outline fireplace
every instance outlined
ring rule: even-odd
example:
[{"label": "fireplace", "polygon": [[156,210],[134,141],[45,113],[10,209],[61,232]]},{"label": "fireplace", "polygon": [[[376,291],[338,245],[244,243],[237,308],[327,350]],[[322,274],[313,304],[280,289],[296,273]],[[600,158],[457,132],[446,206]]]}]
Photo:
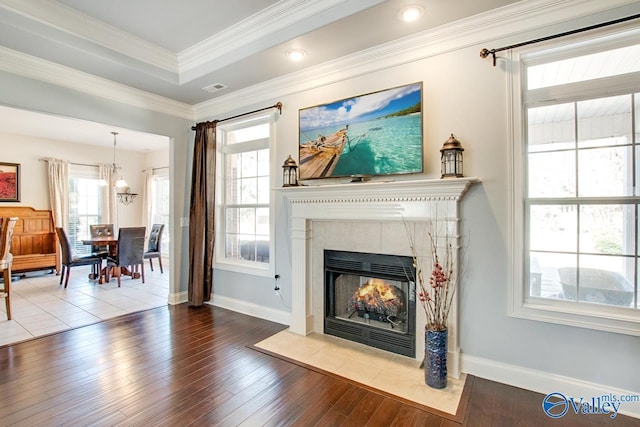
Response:
[{"label": "fireplace", "polygon": [[415,284],[412,279],[415,275],[412,257],[403,256],[329,250],[324,250],[325,292],[325,308],[324,333],[347,339],[406,356],[415,357],[416,349],[415,329],[416,319]]},{"label": "fireplace", "polygon": [[[305,335],[312,333],[324,334],[325,312],[324,263],[324,250],[335,250],[406,255],[411,253],[407,237],[407,223],[412,230],[416,239],[424,236],[425,229],[436,219],[447,225],[451,233],[457,236],[460,222],[458,203],[469,186],[478,180],[474,178],[452,178],[448,179],[420,179],[372,182],[353,184],[332,184],[282,188],[281,193],[287,202],[288,212],[287,219],[290,232],[289,250],[291,257],[291,312],[289,320],[289,330],[294,333]],[[454,298],[449,326],[448,371],[454,378],[460,374],[459,359],[457,303]],[[424,355],[424,334],[415,333],[415,360],[422,360]],[[418,328],[426,322],[424,310],[415,310],[416,324]],[[417,252],[418,257],[430,257],[428,245]]]}]

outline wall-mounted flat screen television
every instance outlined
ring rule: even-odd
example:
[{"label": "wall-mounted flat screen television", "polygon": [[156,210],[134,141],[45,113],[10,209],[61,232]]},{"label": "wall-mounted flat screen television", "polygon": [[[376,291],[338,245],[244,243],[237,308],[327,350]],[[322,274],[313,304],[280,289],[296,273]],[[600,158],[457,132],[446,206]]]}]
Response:
[{"label": "wall-mounted flat screen television", "polygon": [[299,175],[301,180],[355,176],[359,177],[416,173],[423,172],[422,82],[420,82],[344,99],[321,105],[306,108],[299,110]]}]

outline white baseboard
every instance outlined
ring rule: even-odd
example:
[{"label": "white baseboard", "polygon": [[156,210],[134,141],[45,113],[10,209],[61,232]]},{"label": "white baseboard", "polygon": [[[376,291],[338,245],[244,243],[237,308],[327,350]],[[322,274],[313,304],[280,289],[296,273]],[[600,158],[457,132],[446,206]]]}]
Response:
[{"label": "white baseboard", "polygon": [[[616,396],[629,395],[640,396],[640,391],[633,391],[618,389],[608,386],[589,382],[573,378],[494,361],[487,359],[466,355],[461,355],[461,371],[479,377],[540,393],[545,396],[550,393],[557,392],[576,399],[584,398],[585,400],[604,395],[612,395]],[[619,413],[636,418],[640,418],[640,402],[625,402],[620,404]],[[583,415],[587,416],[602,416],[606,417],[606,415]],[[542,398],[539,405],[542,412]]]},{"label": "white baseboard", "polygon": [[255,317],[286,325],[290,325],[290,313],[280,310],[270,308],[251,303],[241,300],[214,294],[211,301],[206,303],[219,307],[224,308]]},{"label": "white baseboard", "polygon": [[188,291],[181,291],[183,292],[175,293],[169,293],[168,298],[168,304],[173,305],[175,305],[183,303],[188,301]]}]

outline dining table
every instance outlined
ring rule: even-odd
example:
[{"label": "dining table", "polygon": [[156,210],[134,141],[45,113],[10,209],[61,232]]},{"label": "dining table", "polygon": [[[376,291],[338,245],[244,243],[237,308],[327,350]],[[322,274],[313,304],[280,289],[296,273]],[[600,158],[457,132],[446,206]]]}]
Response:
[{"label": "dining table", "polygon": [[[87,239],[82,239],[81,241],[84,245],[99,246],[107,246],[109,249],[109,256],[115,257],[117,254],[117,249],[118,241],[117,237],[111,236],[100,236]],[[120,267],[121,271],[121,275],[129,276],[135,279],[140,278],[140,272],[131,270],[124,266]],[[102,284],[106,282],[107,272],[107,266],[104,266],[101,271],[97,283]],[[116,266],[112,266],[108,275],[109,279],[115,276],[115,270]],[[95,275],[92,273],[88,275],[91,280],[96,280]]]}]

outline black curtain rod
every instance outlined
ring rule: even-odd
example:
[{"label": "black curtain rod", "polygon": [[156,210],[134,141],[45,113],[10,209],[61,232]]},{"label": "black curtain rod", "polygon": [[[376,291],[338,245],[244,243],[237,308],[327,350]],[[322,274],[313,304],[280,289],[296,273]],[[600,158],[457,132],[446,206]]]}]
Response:
[{"label": "black curtain rod", "polygon": [[[244,113],[218,120],[215,120],[215,122],[221,122],[229,120],[248,115],[262,111],[274,108],[278,108],[280,115],[282,112],[282,104],[281,102],[277,102],[277,103],[271,106]],[[193,126],[192,125],[191,130],[195,131],[197,126]]]},{"label": "black curtain rod", "polygon": [[501,51],[508,50],[528,45],[550,40],[583,32],[616,24],[640,18],[640,14],[637,14],[598,24],[553,35],[528,41],[508,46],[490,50],[485,48],[481,49],[480,56],[481,58],[485,58],[491,55],[493,59],[493,66],[496,66],[496,53]]},{"label": "black curtain rod", "polygon": [[[68,162],[70,165],[79,166],[95,167],[99,167],[99,164],[90,164],[84,163]],[[42,162],[46,162],[50,159],[46,158],[39,158],[39,161]]]},{"label": "black curtain rod", "polygon": [[156,167],[148,168],[144,170],[141,171],[144,172],[145,172],[149,170],[154,171],[164,169],[169,169],[169,166],[164,166],[160,167]]}]

